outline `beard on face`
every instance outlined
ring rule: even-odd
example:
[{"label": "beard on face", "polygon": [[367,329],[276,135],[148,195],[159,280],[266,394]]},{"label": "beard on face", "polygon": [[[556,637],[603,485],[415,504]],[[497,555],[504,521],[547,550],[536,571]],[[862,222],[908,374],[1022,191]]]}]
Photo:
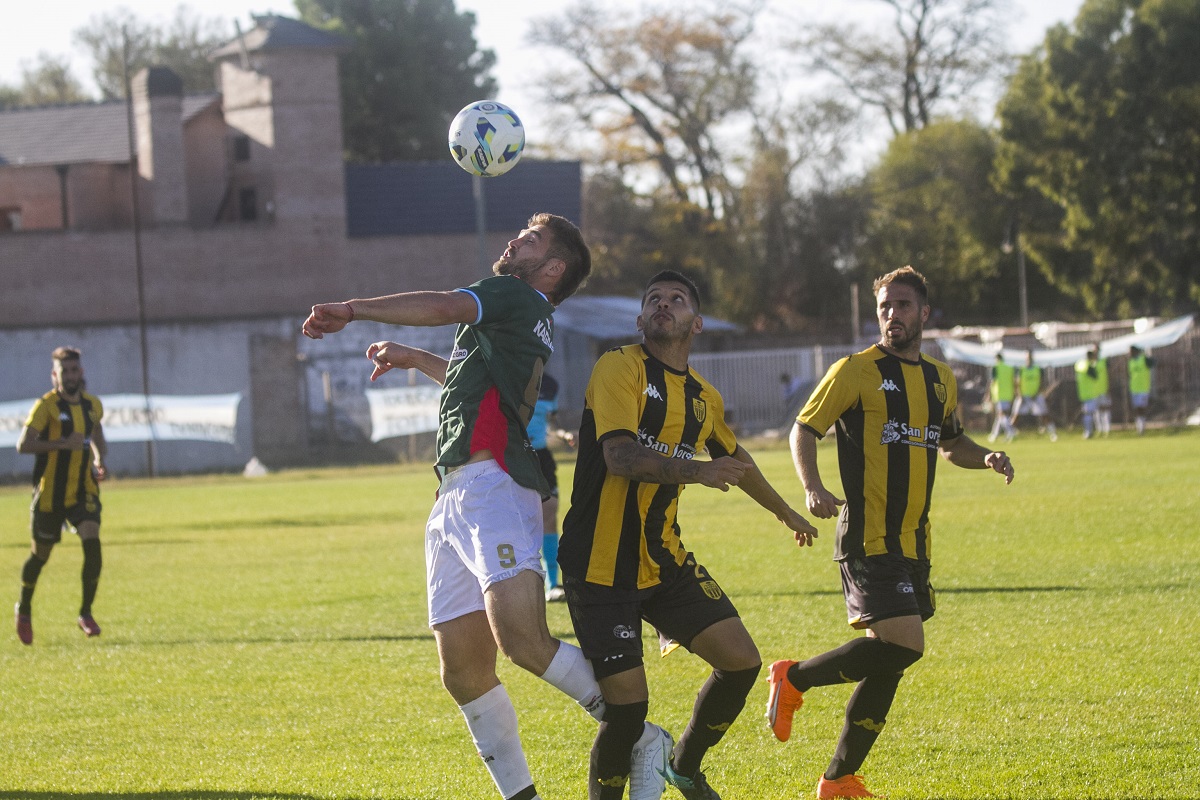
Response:
[{"label": "beard on face", "polygon": [[901,331],[894,334],[888,330],[888,326],[884,326],[882,332],[882,342],[884,346],[894,350],[904,350],[920,340],[921,334],[921,328],[919,324],[913,331],[905,326],[902,326]]},{"label": "beard on face", "polygon": [[509,275],[523,279],[528,278],[544,265],[552,256],[547,256],[539,260],[535,259],[529,259],[519,260],[502,256],[493,265],[492,270],[494,275]]}]

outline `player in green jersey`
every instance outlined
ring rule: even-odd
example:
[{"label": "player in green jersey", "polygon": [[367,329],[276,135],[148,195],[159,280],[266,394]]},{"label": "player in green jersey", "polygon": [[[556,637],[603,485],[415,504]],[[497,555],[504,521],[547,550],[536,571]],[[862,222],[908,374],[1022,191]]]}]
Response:
[{"label": "player in green jersey", "polygon": [[603,713],[603,699],[589,663],[576,646],[552,638],[547,627],[541,563],[542,501],[550,492],[527,434],[545,365],[553,350],[553,308],[575,292],[590,272],[590,253],[578,229],[563,217],[538,213],[493,266],[494,276],[453,292],[415,291],[381,297],[315,305],[302,330],[317,340],[358,319],[412,326],[458,325],[450,359],[394,342],[376,342],[367,349],[375,378],[394,368],[417,368],[442,385],[436,466],[442,481],[426,529],[429,620],[438,647],[443,684],[460,707],[479,755],[505,800],[533,800],[538,797],[519,739],[516,712],[496,672],[497,651],[572,697],[598,719]]}]

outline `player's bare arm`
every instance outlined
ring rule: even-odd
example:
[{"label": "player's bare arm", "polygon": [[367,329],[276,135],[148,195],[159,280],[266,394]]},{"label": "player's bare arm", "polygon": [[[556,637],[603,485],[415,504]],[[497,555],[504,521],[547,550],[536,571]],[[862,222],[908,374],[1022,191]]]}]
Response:
[{"label": "player's bare arm", "polygon": [[107,442],[102,427],[100,423],[96,423],[93,428],[90,443],[93,459],[93,467],[95,476],[97,480],[104,480],[107,476],[107,470],[105,464],[105,460],[107,453]]},{"label": "player's bare arm", "polygon": [[954,465],[969,469],[990,469],[1004,476],[1006,484],[1011,484],[1015,476],[1014,468],[1010,459],[1004,451],[992,451],[976,443],[965,433],[938,447],[942,457]]},{"label": "player's bare arm", "polygon": [[723,457],[709,461],[675,458],[664,456],[640,444],[631,437],[620,436],[604,440],[603,451],[608,470],[613,474],[632,480],[662,484],[701,484],[724,491],[739,483],[746,470],[746,465],[733,457]]},{"label": "player's bare arm", "polygon": [[23,430],[17,445],[18,453],[36,455],[65,450],[84,450],[90,446],[82,431],[76,431],[69,435],[55,440],[44,440],[39,438],[39,431],[27,426]]},{"label": "player's bare arm", "polygon": [[805,489],[807,510],[817,518],[824,519],[835,517],[840,513],[838,507],[844,504],[845,500],[837,497],[825,488],[818,471],[816,437],[812,432],[797,423],[793,425],[790,435],[790,441],[794,465],[800,480]]},{"label": "player's bare arm", "polygon": [[379,377],[392,369],[417,369],[440,385],[444,385],[448,366],[447,359],[425,350],[389,341],[371,343],[366,352],[366,356],[375,366],[370,378],[373,382]]},{"label": "player's bare arm", "polygon": [[476,320],[479,311],[474,297],[467,293],[456,291],[444,292],[418,291],[366,299],[357,299],[341,302],[314,305],[302,328],[303,334],[313,339],[323,338],[324,334],[340,332],[349,323],[357,320],[426,327],[463,323],[470,324]]},{"label": "player's bare arm", "polygon": [[749,453],[740,444],[732,456],[747,465],[746,471],[737,486],[760,505],[771,513],[794,533],[794,538],[799,546],[811,546],[813,538],[818,535],[816,528],[790,506],[764,476]]}]

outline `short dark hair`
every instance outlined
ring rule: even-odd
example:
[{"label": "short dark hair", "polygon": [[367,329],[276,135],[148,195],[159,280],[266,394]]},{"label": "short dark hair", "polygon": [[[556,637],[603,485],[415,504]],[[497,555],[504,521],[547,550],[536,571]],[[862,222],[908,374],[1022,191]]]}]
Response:
[{"label": "short dark hair", "polygon": [[528,227],[541,226],[551,231],[551,242],[547,253],[549,257],[561,259],[566,267],[550,299],[556,306],[572,295],[584,284],[590,274],[591,268],[590,251],[578,227],[564,217],[544,212],[535,214],[527,222]]},{"label": "short dark hair", "polygon": [[52,351],[52,360],[59,362],[72,360],[81,361],[81,351],[77,348],[65,346],[61,346]]},{"label": "short dark hair", "polygon": [[700,298],[699,291],[694,281],[678,271],[668,269],[657,272],[647,283],[642,297],[643,303],[651,285],[664,282],[674,282],[682,284],[687,288],[694,310],[698,314],[700,310]]},{"label": "short dark hair", "polygon": [[916,290],[921,299],[923,305],[928,305],[928,285],[925,277],[909,264],[877,278],[874,282],[872,292],[876,295],[885,286],[895,283],[908,286]]}]

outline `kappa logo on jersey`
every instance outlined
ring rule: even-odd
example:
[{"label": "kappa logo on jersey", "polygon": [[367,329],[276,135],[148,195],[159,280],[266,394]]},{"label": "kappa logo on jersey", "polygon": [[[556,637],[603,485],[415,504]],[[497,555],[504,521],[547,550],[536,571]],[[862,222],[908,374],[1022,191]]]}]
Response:
[{"label": "kappa logo on jersey", "polygon": [[663,398],[656,386],[649,383],[642,394],[653,398],[662,402]]},{"label": "kappa logo on jersey", "polygon": [[884,379],[881,385],[877,391],[885,391],[900,392],[901,390],[899,386],[891,379]]},{"label": "kappa logo on jersey", "polygon": [[59,416],[59,422],[71,422],[72,420],[70,414],[66,412],[61,412]]},{"label": "kappa logo on jersey", "polygon": [[554,349],[552,339],[552,329],[549,320],[540,320],[534,328],[534,332],[547,348],[553,352]]},{"label": "kappa logo on jersey", "polygon": [[449,359],[450,361],[454,361],[464,359],[468,354],[467,348],[455,348],[452,352]]}]

